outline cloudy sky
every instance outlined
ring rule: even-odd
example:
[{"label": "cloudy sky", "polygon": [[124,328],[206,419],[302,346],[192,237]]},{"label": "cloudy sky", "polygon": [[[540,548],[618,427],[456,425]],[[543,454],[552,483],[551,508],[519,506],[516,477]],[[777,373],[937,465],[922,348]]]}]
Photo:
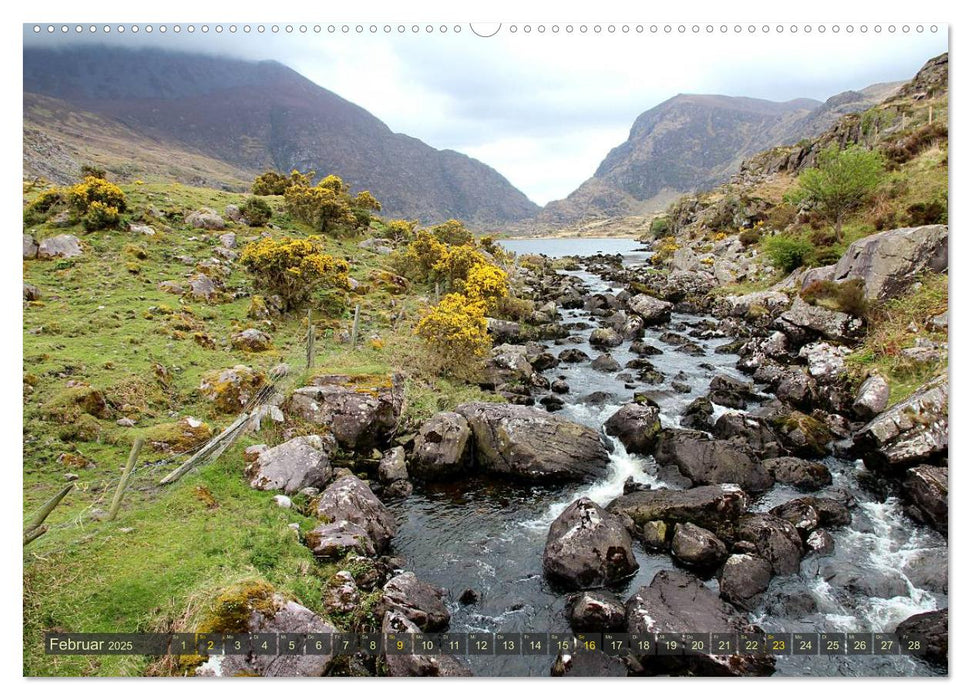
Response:
[{"label": "cloudy sky", "polygon": [[[252,59],[274,59],[292,67],[315,82],[366,108],[396,131],[414,136],[437,148],[451,148],[480,159],[498,170],[539,205],[566,196],[592,174],[609,149],[623,142],[636,115],[679,93],[714,93],[779,100],[807,97],[822,100],[844,90],[911,77],[927,59],[947,50],[947,27],[917,31],[852,32],[812,31],[763,32],[761,23],[752,35],[745,24],[737,35],[732,24],[727,33],[686,30],[684,34],[643,25],[643,32],[617,30],[580,33],[578,24],[568,35],[563,24],[555,35],[547,25],[541,35],[536,24],[527,35],[521,24],[514,34],[506,24],[492,38],[477,37],[466,23],[459,32],[412,33],[409,25],[401,36],[394,24],[388,36],[380,24],[376,33],[331,33],[325,24],[317,35],[309,25],[306,33],[214,33],[139,33],[83,35],[85,41],[208,52]],[[26,44],[53,46],[77,40],[73,27],[68,36],[23,28]],[[495,25],[476,25],[482,33],[491,32]]]}]

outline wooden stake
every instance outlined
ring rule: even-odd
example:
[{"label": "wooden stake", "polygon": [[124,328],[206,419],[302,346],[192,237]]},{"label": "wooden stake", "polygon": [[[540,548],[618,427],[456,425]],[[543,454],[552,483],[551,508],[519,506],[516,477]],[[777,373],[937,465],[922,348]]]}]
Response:
[{"label": "wooden stake", "polygon": [[360,306],[358,303],[355,308],[353,324],[351,338],[351,344],[353,350],[357,347],[357,341],[359,329]]},{"label": "wooden stake", "polygon": [[201,462],[211,456],[220,454],[235,438],[239,430],[246,425],[250,418],[250,414],[246,413],[241,415],[228,427],[218,435],[212,439],[191,457],[180,467],[172,471],[159,482],[160,485],[166,485],[177,481]]},{"label": "wooden stake", "polygon": [[23,546],[25,546],[47,532],[48,528],[45,524],[30,531],[25,531],[23,537]]},{"label": "wooden stake", "polygon": [[74,488],[74,483],[72,482],[61,488],[63,489],[46,502],[33,518],[24,527],[24,532],[28,533],[39,528],[50,514],[67,494]]},{"label": "wooden stake", "polygon": [[308,309],[307,323],[308,327],[306,358],[306,364],[308,370],[312,369],[314,364],[315,344],[315,329],[312,323],[312,311]]},{"label": "wooden stake", "polygon": [[112,501],[107,519],[109,522],[114,520],[117,515],[125,492],[128,486],[137,458],[144,443],[144,438],[138,437],[133,444],[126,464]]}]

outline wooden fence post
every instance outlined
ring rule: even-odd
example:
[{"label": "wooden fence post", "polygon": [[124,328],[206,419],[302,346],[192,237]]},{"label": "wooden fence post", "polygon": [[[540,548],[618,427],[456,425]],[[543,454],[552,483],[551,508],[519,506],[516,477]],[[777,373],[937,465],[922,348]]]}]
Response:
[{"label": "wooden fence post", "polygon": [[144,443],[144,438],[138,437],[133,444],[126,464],[111,504],[107,520],[112,522],[117,515],[125,492],[127,488],[131,478],[137,458]]},{"label": "wooden fence post", "polygon": [[356,304],[355,308],[351,339],[351,343],[352,349],[356,349],[359,330],[360,304]]},{"label": "wooden fence post", "polygon": [[28,544],[42,535],[47,531],[47,526],[43,524],[46,519],[68,493],[74,488],[75,484],[72,482],[62,488],[57,494],[47,501],[28,523],[24,526],[23,537],[23,545]]}]

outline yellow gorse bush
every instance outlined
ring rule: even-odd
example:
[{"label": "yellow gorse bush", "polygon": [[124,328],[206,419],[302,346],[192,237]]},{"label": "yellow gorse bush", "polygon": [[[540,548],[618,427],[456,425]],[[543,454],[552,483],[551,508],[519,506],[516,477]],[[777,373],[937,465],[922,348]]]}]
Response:
[{"label": "yellow gorse bush", "polygon": [[432,307],[416,326],[415,331],[427,344],[436,357],[444,371],[454,374],[469,366],[470,362],[482,357],[488,352],[491,346],[491,340],[487,330],[486,306],[483,302],[470,299],[463,294],[452,293],[444,296],[438,304]]},{"label": "yellow gorse bush", "polygon": [[348,187],[339,176],[331,174],[324,178],[315,186],[311,187],[305,176],[296,179],[291,174],[291,183],[283,193],[287,210],[293,217],[310,225],[321,232],[342,229],[352,230],[359,227],[365,227],[370,221],[370,211],[380,211],[382,205],[367,191],[362,191],[355,198],[350,196]]},{"label": "yellow gorse bush", "polygon": [[444,277],[455,287],[459,283],[465,280],[472,268],[478,265],[488,264],[485,256],[472,245],[468,244],[447,247],[444,255],[434,264],[433,269]]},{"label": "yellow gorse bush", "polygon": [[317,238],[267,237],[244,246],[239,262],[253,278],[255,285],[266,292],[280,296],[287,310],[292,309],[305,302],[316,287],[321,286],[345,290],[349,287],[348,273],[349,265],[345,260],[331,256],[322,252]]},{"label": "yellow gorse bush", "polygon": [[67,193],[68,202],[74,211],[79,215],[83,215],[87,213],[92,204],[96,202],[115,209],[116,213],[125,211],[126,203],[124,194],[118,186],[104,179],[92,176],[88,176],[82,181],[68,188]]},{"label": "yellow gorse bush", "polygon": [[120,219],[119,211],[117,207],[104,204],[100,201],[96,200],[91,202],[87,208],[86,212],[81,218],[81,222],[86,231],[90,232],[110,228],[115,226],[119,223]]},{"label": "yellow gorse bush", "polygon": [[483,302],[489,312],[494,310],[500,300],[505,298],[509,295],[508,276],[503,269],[488,263],[480,263],[470,269],[464,281],[464,293],[470,300]]}]

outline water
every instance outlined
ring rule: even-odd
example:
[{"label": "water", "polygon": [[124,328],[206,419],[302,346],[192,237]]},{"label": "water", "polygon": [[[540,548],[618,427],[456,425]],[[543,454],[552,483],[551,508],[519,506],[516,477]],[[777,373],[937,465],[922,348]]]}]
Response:
[{"label": "water", "polygon": [[499,244],[508,251],[517,254],[541,254],[552,258],[572,256],[591,256],[599,253],[608,254],[620,253],[625,255],[643,249],[643,244],[634,239],[622,238],[532,238],[522,239],[498,240]]},{"label": "water", "polygon": [[[629,455],[619,442],[608,439],[613,448],[607,475],[595,483],[543,487],[480,478],[469,482],[421,487],[397,507],[399,524],[393,547],[419,577],[447,590],[452,632],[569,631],[565,608],[568,594],[549,585],[542,574],[542,555],[549,526],[568,504],[585,495],[603,506],[621,494],[627,478],[654,486],[684,487],[684,483],[665,483],[652,458]],[[828,463],[834,477],[833,489],[842,489],[855,499],[852,525],[835,530],[836,554],[823,560],[807,556],[798,575],[774,579],[762,606],[749,617],[768,631],[889,631],[911,614],[946,607],[947,540],[931,530],[914,525],[895,499],[882,502],[859,485],[860,464],[829,458]],[[702,357],[678,352],[658,339],[664,329],[647,329],[643,340],[665,351],[648,358],[666,377],[658,387],[637,383],[637,390],[648,392],[660,405],[662,425],[675,427],[687,403],[706,393],[709,381],[717,372],[742,377],[734,368],[737,356],[712,352],[728,338],[692,339],[706,350]],[[597,428],[635,393],[614,375],[595,371],[587,363],[565,364],[544,373],[550,380],[563,376],[571,388],[560,416]],[[849,656],[813,657],[777,657],[777,675],[838,676],[933,675],[936,671],[912,657]],[[525,656],[473,656],[465,659],[477,676],[548,676],[553,658]],[[633,241],[621,239],[584,240],[545,239],[502,243],[528,244],[527,250],[550,254],[603,248],[603,240],[622,245],[626,265],[645,264]],[[669,555],[649,554],[635,542],[639,572],[613,590],[622,601],[650,582],[658,570],[674,568]],[[764,511],[802,494],[778,485],[754,503],[753,510]],[[944,566],[943,580],[916,580],[914,562],[928,557]],[[829,584],[818,574],[826,564],[833,570],[859,572],[861,580]],[[702,318],[675,314],[669,325],[685,336]],[[591,273],[575,272],[592,291],[620,291]],[[600,406],[580,403],[577,399],[594,391],[607,391],[613,396]],[[564,323],[584,321],[597,325],[584,310],[563,311]],[[610,352],[622,366],[634,356],[627,342]],[[600,353],[586,344],[549,345],[554,355],[567,347],[578,347],[593,358]],[[482,596],[476,604],[465,607],[456,601],[467,588]],[[678,374],[691,391],[680,394],[670,388],[670,380]],[[576,333],[588,337],[590,328]]]}]

